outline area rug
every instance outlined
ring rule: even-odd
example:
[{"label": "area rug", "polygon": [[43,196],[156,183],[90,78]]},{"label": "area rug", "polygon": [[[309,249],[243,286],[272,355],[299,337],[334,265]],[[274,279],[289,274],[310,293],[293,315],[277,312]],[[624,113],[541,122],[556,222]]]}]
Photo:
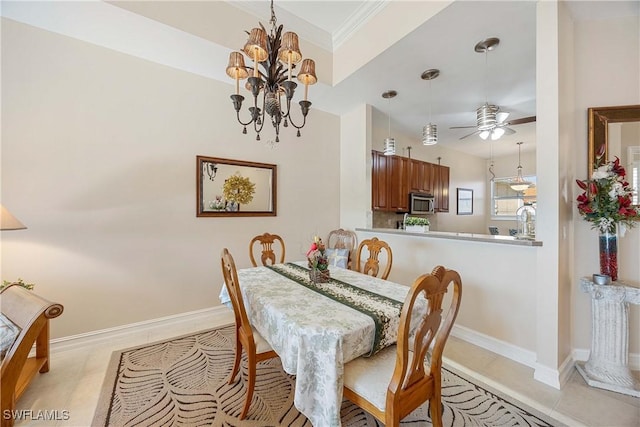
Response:
[{"label": "area rug", "polygon": [[[278,358],[259,363],[252,405],[245,420],[238,420],[245,398],[246,359],[241,366],[242,379],[238,376],[233,384],[226,384],[233,364],[235,339],[233,326],[225,326],[156,343],[114,352],[106,374],[92,426],[183,426],[312,427],[311,422],[292,405],[296,377],[284,373]],[[443,371],[442,381],[443,421],[445,426],[559,426],[563,424],[503,395],[447,366]],[[378,420],[345,399],[341,409],[342,426],[347,427],[382,427]],[[403,419],[401,426],[431,426],[427,403]]]}]

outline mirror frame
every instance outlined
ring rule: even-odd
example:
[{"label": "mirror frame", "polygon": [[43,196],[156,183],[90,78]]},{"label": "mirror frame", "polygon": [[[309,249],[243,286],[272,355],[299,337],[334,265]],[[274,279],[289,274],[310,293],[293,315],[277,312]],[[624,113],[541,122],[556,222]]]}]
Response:
[{"label": "mirror frame", "polygon": [[[245,217],[268,216],[277,216],[277,165],[271,164],[237,160],[203,156],[196,156],[196,217]],[[231,211],[213,212],[204,210],[203,187],[203,182],[204,176],[203,167],[204,163],[211,163],[231,165],[249,167],[270,169],[272,174],[271,193],[272,191],[272,209],[268,211]]]},{"label": "mirror frame", "polygon": [[604,144],[605,148],[604,160],[608,162],[609,158],[608,151],[609,151],[608,142],[608,123],[633,122],[640,121],[640,105],[628,105],[626,106],[596,107],[588,108],[589,144],[588,163],[588,177],[591,178],[596,158],[596,154]]}]

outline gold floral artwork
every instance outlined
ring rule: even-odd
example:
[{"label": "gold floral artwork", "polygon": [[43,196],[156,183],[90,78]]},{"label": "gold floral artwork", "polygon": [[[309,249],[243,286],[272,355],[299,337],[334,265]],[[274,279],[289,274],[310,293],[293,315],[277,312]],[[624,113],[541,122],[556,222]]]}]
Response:
[{"label": "gold floral artwork", "polygon": [[255,185],[248,177],[243,177],[238,173],[229,177],[225,182],[223,186],[223,196],[227,201],[234,202],[241,204],[248,204],[253,200],[253,196],[255,192]]}]

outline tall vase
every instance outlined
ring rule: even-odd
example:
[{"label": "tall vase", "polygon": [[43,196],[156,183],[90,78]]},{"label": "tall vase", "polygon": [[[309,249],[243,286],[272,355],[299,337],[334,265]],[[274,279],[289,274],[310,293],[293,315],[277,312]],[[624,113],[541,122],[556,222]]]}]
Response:
[{"label": "tall vase", "polygon": [[617,240],[618,234],[617,229],[617,225],[613,225],[612,228],[605,231],[600,230],[599,239],[599,248],[600,270],[601,274],[610,276],[612,281],[616,281],[618,277],[617,246]]}]

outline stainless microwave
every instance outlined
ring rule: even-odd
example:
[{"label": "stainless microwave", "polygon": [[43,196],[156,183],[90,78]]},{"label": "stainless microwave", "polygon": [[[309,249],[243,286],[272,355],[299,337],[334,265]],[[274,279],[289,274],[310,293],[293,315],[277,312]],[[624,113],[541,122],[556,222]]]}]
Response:
[{"label": "stainless microwave", "polygon": [[409,198],[409,209],[411,214],[435,214],[435,197],[429,194],[419,193],[410,193]]}]

